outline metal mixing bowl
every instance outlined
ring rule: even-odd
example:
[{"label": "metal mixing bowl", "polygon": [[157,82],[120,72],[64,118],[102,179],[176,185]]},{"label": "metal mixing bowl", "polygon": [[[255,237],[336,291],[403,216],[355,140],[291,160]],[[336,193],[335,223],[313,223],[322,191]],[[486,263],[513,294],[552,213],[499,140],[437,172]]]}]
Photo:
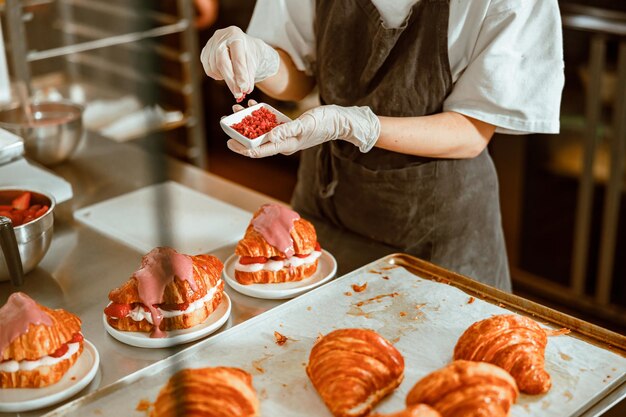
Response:
[{"label": "metal mixing bowl", "polygon": [[77,104],[65,101],[57,102],[36,102],[30,105],[33,123],[29,124],[28,118],[22,107],[11,108],[0,111],[0,127],[13,132],[24,139],[25,152],[27,156],[45,165],[53,165],[61,162],[70,157],[82,139],[83,133],[82,117],[83,107]]},{"label": "metal mixing bowl", "polygon": [[[46,253],[50,245],[53,233],[53,213],[55,206],[54,198],[50,195],[39,192],[12,187],[2,187],[0,190],[0,205],[10,205],[13,200],[24,192],[31,191],[31,205],[35,204],[48,205],[50,209],[40,217],[28,223],[13,228],[14,231],[23,268],[24,274],[26,274],[37,266]],[[0,251],[0,281],[4,281],[10,279],[4,252]]]}]

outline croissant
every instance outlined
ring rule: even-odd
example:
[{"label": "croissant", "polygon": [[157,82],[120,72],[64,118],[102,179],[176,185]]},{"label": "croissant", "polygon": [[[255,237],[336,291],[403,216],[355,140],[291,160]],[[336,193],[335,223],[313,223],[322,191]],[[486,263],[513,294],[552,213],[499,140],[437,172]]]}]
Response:
[{"label": "croissant", "polygon": [[337,417],[358,417],[367,415],[376,404],[400,384],[403,378],[404,360],[399,351],[389,342],[374,331],[363,329],[338,329],[320,338],[311,350],[306,371],[315,388],[333,415]]},{"label": "croissant", "polygon": [[235,278],[239,283],[246,285],[256,283],[275,283],[297,281],[310,277],[316,272],[321,251],[314,226],[309,222],[303,219],[294,211],[280,205],[267,204],[262,206],[254,215],[243,237],[236,246],[235,253],[238,257],[235,267]]},{"label": "croissant", "polygon": [[402,411],[390,414],[371,414],[370,417],[441,417],[441,414],[431,407],[427,405],[423,404],[417,404],[408,407]]},{"label": "croissant", "polygon": [[252,382],[252,376],[241,369],[228,367],[213,367],[215,368],[184,369],[173,375],[159,393],[150,414],[151,417],[177,417],[181,416],[192,417],[253,417],[258,416],[259,403]]},{"label": "croissant", "polygon": [[[156,248],[142,258],[142,267],[128,280],[121,286],[109,292],[110,303],[104,311],[111,326],[122,331],[150,332],[157,337],[163,336],[162,331],[189,328],[202,323],[221,303],[223,296],[223,282],[220,277],[223,267],[222,262],[214,256],[208,255],[189,256],[178,253],[170,248]],[[158,328],[153,324],[159,323]]]},{"label": "croissant", "polygon": [[81,333],[81,320],[76,316],[62,309],[53,310],[39,304],[23,293],[17,292],[11,295],[6,303],[0,310],[0,388],[38,388],[47,386],[58,382],[77,360],[83,349],[83,337]]},{"label": "croissant", "polygon": [[516,401],[518,392],[515,380],[504,370],[494,365],[482,362],[476,362],[457,360],[447,366],[429,374],[416,383],[407,395],[406,404],[411,405],[423,403],[429,405],[435,409],[444,417],[471,417],[475,416],[506,417],[512,404]]},{"label": "croissant", "polygon": [[468,328],[459,339],[454,349],[454,358],[467,360],[488,362],[497,365],[509,372],[516,381],[521,392],[529,394],[541,394],[547,392],[551,386],[551,379],[549,374],[544,370],[545,350],[547,343],[547,333],[533,320],[524,316],[514,315],[498,315],[475,323]]}]

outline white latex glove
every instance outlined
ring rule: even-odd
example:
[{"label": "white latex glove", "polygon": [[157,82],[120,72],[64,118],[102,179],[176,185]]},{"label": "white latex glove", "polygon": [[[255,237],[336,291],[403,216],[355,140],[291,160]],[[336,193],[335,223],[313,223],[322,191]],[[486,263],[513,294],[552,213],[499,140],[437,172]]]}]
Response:
[{"label": "white latex glove", "polygon": [[258,147],[249,149],[232,139],[227,142],[228,147],[235,152],[248,157],[257,158],[275,155],[279,153],[289,155],[303,149],[309,148],[327,141],[339,139],[345,140],[360,148],[360,152],[368,152],[374,145],[380,134],[380,120],[369,107],[343,107],[335,105],[326,105],[309,110],[295,120],[278,126],[268,133],[268,142]]},{"label": "white latex glove", "polygon": [[278,72],[280,59],[277,51],[260,39],[249,36],[236,26],[231,26],[224,29],[217,30],[208,41],[202,51],[200,59],[205,71],[208,76],[217,80],[224,80],[231,91],[238,100],[253,90],[255,83],[274,75]]}]

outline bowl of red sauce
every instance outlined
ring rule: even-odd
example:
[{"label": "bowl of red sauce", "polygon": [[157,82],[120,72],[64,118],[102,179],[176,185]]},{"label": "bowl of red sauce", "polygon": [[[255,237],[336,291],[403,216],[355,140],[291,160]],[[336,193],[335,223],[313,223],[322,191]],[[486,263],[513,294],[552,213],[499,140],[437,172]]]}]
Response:
[{"label": "bowl of red sauce", "polygon": [[247,148],[253,148],[259,146],[267,141],[267,133],[277,126],[284,123],[291,121],[291,119],[268,104],[264,103],[258,103],[223,118],[220,122],[221,127],[228,136],[236,140]]},{"label": "bowl of red sauce", "polygon": [[[55,201],[52,196],[40,191],[36,191],[15,187],[0,187],[0,220],[3,226],[1,232],[3,241],[2,250],[0,254],[0,282],[10,279],[12,275],[10,272],[11,264],[15,265],[16,260],[21,262],[23,273],[28,273],[37,266],[44,256],[49,248],[53,233],[53,213],[55,206]],[[11,247],[10,240],[6,238],[8,232],[14,232],[17,248]],[[19,254],[19,259],[16,258],[15,249]],[[8,218],[10,225],[5,228]]]}]

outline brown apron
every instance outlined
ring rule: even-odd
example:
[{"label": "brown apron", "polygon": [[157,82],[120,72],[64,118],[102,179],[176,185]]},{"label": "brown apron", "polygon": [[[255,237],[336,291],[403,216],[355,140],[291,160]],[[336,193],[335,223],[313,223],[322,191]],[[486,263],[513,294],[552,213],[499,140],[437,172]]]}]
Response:
[{"label": "brown apron", "polygon": [[[296,210],[327,219],[336,225],[494,286],[510,291],[511,287],[499,208],[497,176],[491,159],[486,150],[474,159],[436,159],[411,156],[375,148],[364,154],[350,143],[336,140],[302,152],[297,184],[292,203]],[[370,0],[317,0],[315,24],[317,62],[315,73],[322,103],[350,106],[369,106],[377,115],[400,117],[419,116],[441,112],[443,103],[452,88],[452,83],[447,44],[449,0],[421,0],[414,4],[402,27],[389,29],[384,26],[378,11]]]}]

